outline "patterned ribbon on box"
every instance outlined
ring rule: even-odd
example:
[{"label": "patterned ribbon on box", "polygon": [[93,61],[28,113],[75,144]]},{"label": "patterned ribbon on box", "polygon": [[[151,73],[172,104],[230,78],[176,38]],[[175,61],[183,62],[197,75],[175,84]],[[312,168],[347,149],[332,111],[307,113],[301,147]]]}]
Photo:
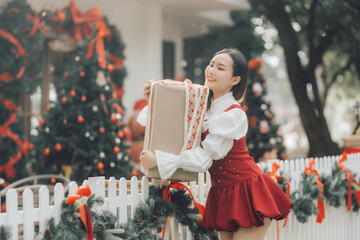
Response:
[{"label": "patterned ribbon on box", "polygon": [[[207,101],[209,90],[207,87],[198,85],[195,86],[188,78],[183,82],[179,82],[175,81],[167,80],[158,81],[157,83],[167,85],[172,85],[185,86],[186,90],[186,102],[184,134],[184,144],[182,148],[181,152],[192,149],[192,148],[196,147],[197,138],[201,135],[197,134],[201,131],[202,126],[202,122],[205,116],[206,111]],[[149,108],[151,107],[149,103]]]}]

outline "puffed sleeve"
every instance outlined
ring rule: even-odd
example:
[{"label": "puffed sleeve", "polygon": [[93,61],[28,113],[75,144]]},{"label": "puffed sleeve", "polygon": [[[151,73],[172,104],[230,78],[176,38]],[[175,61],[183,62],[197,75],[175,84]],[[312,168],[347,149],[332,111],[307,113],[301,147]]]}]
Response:
[{"label": "puffed sleeve", "polygon": [[247,131],[247,121],[246,114],[240,109],[236,108],[220,114],[209,121],[209,133],[201,145],[195,149],[183,151],[180,155],[176,155],[157,150],[155,151],[159,172],[162,180],[169,179],[179,167],[180,168],[192,172],[204,172],[211,167],[212,161],[221,159],[227,155],[233,145],[233,139],[237,140],[245,136]]},{"label": "puffed sleeve", "polygon": [[145,106],[141,111],[138,116],[137,118],[137,122],[143,126],[146,126],[147,118],[148,110],[148,106]]}]

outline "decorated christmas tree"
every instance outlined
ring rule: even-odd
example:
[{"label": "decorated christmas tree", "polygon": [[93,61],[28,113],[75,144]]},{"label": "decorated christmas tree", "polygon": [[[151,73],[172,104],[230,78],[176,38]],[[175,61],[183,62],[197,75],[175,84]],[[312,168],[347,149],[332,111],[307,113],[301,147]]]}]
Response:
[{"label": "decorated christmas tree", "polygon": [[131,170],[128,152],[129,147],[126,141],[127,131],[122,120],[123,114],[121,100],[123,81],[126,74],[123,62],[123,52],[124,46],[119,35],[114,26],[110,26],[106,20],[101,17],[98,7],[91,10],[97,17],[92,25],[92,32],[84,32],[83,22],[77,24],[76,20],[81,13],[71,0],[70,6],[63,10],[55,12],[46,11],[46,20],[53,31],[71,33],[71,37],[76,40],[77,49],[69,54],[64,54],[63,64],[54,66],[53,76],[57,99],[48,106],[47,112],[40,121],[40,125],[37,129],[38,133],[34,136],[33,141],[35,148],[33,169],[37,174],[44,173],[62,173],[80,182],[91,176],[103,175],[107,177],[113,176],[118,177],[129,177]]},{"label": "decorated christmas tree", "polygon": [[277,159],[283,159],[287,157],[283,154],[285,150],[283,143],[283,138],[278,134],[279,125],[274,124],[273,119],[274,115],[271,110],[271,105],[263,99],[266,95],[266,83],[261,73],[262,60],[253,59],[248,62],[249,68],[249,72],[248,85],[245,104],[247,109],[247,114],[249,122],[249,127],[247,135],[247,146],[252,157],[257,161],[261,160],[263,157],[265,152],[270,151],[274,151],[277,155]]},{"label": "decorated christmas tree", "polygon": [[33,11],[27,3],[23,0],[14,0],[1,7],[0,14],[0,115],[0,177],[6,181],[1,185],[5,187],[10,183],[15,181],[28,175],[26,165],[28,154],[28,149],[32,146],[26,138],[23,119],[24,115],[23,103],[26,99],[40,83],[41,78],[40,69],[42,64],[33,64],[35,60],[41,56],[41,52],[37,50],[43,41],[43,33],[47,31],[42,24],[39,15]]}]

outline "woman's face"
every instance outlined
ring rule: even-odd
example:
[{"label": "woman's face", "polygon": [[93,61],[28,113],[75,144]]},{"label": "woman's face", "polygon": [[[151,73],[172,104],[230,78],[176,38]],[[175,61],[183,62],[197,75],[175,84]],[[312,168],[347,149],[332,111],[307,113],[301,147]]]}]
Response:
[{"label": "woman's face", "polygon": [[233,61],[231,57],[227,54],[222,53],[213,57],[213,58],[210,62],[205,71],[205,79],[206,77],[205,86],[206,86],[213,91],[214,99],[218,98],[230,92],[231,88],[235,85],[240,81],[240,76],[233,76]]}]

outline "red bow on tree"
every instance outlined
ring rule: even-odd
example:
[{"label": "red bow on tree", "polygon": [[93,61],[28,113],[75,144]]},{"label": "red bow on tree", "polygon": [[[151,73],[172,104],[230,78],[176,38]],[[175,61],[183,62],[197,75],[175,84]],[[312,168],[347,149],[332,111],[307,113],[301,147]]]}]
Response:
[{"label": "red bow on tree", "polygon": [[96,41],[96,52],[99,55],[98,60],[99,64],[102,68],[106,68],[106,64],[105,49],[104,40],[105,36],[109,41],[110,37],[110,31],[108,27],[106,26],[105,22],[102,21],[98,23],[97,27],[96,27],[98,32],[97,33],[95,37],[90,42],[88,47],[88,51],[86,57],[88,59],[92,57],[95,43]]},{"label": "red bow on tree", "polygon": [[101,21],[102,18],[100,9],[97,7],[92,8],[85,13],[83,14],[76,6],[74,0],[71,0],[69,7],[72,17],[74,25],[73,36],[74,39],[79,41],[92,35],[94,29],[92,25],[97,22]]},{"label": "red bow on tree", "polygon": [[31,21],[32,21],[34,25],[33,26],[31,30],[30,31],[29,36],[33,36],[36,32],[38,28],[39,29],[44,33],[48,32],[47,31],[47,29],[41,24],[40,19],[37,13],[35,13],[34,16],[29,15],[31,14],[26,14],[27,18]]},{"label": "red bow on tree", "polygon": [[83,185],[79,187],[79,188],[76,195],[68,195],[67,198],[66,203],[69,204],[74,205],[76,201],[81,200],[80,204],[78,208],[78,212],[80,213],[80,218],[84,224],[86,229],[87,235],[87,239],[89,240],[93,240],[93,235],[92,224],[91,220],[90,211],[86,201],[81,199],[83,196],[87,197],[91,195],[91,191],[89,185]]}]

